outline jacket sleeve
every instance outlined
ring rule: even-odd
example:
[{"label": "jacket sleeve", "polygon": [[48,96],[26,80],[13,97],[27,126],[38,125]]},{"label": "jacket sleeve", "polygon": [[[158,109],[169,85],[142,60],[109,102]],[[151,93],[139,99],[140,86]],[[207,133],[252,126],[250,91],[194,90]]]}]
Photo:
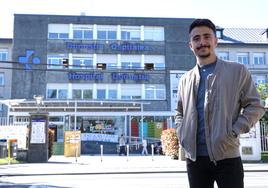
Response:
[{"label": "jacket sleeve", "polygon": [[241,84],[240,103],[242,110],[237,120],[234,124],[233,127],[233,131],[238,135],[240,134],[249,132],[250,128],[255,125],[258,120],[262,117],[265,112],[265,108],[261,105],[260,101],[260,97],[255,85],[254,81],[253,81],[250,73],[247,68],[244,65],[241,72],[242,77],[240,75],[241,81],[240,79]]}]

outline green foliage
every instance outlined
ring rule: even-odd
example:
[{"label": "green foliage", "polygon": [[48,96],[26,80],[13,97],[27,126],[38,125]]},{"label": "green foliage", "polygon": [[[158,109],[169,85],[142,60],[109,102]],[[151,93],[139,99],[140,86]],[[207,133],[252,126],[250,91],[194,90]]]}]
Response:
[{"label": "green foliage", "polygon": [[257,89],[260,95],[261,99],[265,101],[268,96],[268,83],[264,84],[259,84],[257,87]]},{"label": "green foliage", "polygon": [[[262,101],[264,101],[264,104],[268,96],[268,83],[264,84],[259,84],[257,87],[257,89],[260,95]],[[261,121],[268,121],[268,113],[267,110],[261,119]]]}]

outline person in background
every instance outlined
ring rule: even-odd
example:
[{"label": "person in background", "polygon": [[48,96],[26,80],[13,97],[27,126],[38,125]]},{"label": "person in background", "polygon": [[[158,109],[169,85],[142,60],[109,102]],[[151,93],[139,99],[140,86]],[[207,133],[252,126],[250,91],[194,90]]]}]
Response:
[{"label": "person in background", "polygon": [[188,177],[190,188],[213,188],[215,180],[219,188],[244,188],[244,172],[239,149],[239,136],[240,134],[249,132],[250,128],[262,117],[265,111],[264,107],[260,104],[260,98],[250,73],[244,65],[237,63],[224,61],[217,58],[215,51],[217,45],[216,28],[214,24],[208,19],[195,19],[189,27],[189,46],[196,57],[196,66],[181,77],[178,90],[177,112],[175,116],[175,121],[177,128],[177,133],[181,147],[185,150]]},{"label": "person in background", "polygon": [[143,145],[142,153],[140,154],[144,155],[148,155],[147,144],[147,140],[144,138],[142,138],[142,147]]},{"label": "person in background", "polygon": [[125,138],[123,134],[122,133],[119,139],[119,156],[123,154],[126,155],[126,146],[125,148],[126,145]]}]

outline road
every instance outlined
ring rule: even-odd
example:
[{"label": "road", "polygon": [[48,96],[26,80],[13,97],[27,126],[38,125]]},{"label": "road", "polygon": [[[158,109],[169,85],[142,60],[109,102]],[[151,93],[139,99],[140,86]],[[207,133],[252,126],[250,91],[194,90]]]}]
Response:
[{"label": "road", "polygon": [[[19,188],[82,188],[96,188],[122,188],[126,187],[131,188],[188,188],[187,175],[185,172],[179,173],[131,173],[109,174],[93,174],[53,175],[38,175],[16,176],[7,176],[1,177],[0,186],[2,188],[18,187]],[[268,172],[245,172],[245,188],[268,188]]]}]

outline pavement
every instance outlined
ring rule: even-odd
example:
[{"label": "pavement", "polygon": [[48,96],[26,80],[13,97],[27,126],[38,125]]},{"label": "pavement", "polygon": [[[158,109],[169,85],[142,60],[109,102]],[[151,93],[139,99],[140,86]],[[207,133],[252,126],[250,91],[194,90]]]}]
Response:
[{"label": "pavement", "polygon": [[[46,175],[72,175],[95,174],[110,174],[153,173],[186,173],[186,166],[185,161],[178,160],[174,160],[167,156],[138,156],[121,156],[109,155],[101,157],[96,155],[92,156],[84,155],[76,158],[74,157],[68,157],[57,155],[53,155],[47,163],[24,163],[20,164],[0,165],[0,176],[23,176]],[[268,172],[268,163],[256,162],[244,162],[244,168],[245,172]]]}]

